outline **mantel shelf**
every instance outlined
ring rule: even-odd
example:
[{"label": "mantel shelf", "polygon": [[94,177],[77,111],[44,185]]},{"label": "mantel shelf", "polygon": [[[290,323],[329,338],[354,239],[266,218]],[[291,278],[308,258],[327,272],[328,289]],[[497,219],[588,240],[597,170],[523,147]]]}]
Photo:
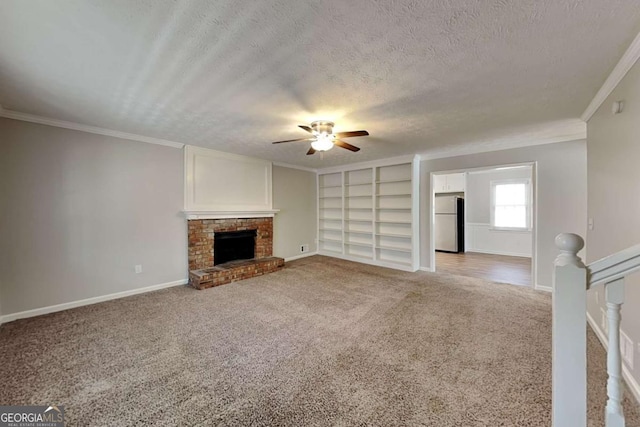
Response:
[{"label": "mantel shelf", "polygon": [[184,214],[187,220],[210,219],[219,219],[242,218],[251,218],[274,217],[277,212],[279,212],[279,209],[273,209],[269,210],[258,210],[236,211],[183,211]]}]

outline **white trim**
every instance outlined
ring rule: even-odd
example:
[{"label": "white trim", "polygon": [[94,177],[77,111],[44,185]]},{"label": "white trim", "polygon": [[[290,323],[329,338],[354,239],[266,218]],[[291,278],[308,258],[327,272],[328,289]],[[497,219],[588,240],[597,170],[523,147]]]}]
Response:
[{"label": "white trim", "polygon": [[223,219],[246,218],[253,218],[274,217],[277,212],[279,212],[279,209],[274,209],[270,210],[250,211],[183,211],[187,220],[210,219]]},{"label": "white trim", "polygon": [[[628,368],[624,362],[622,364],[622,369],[623,377],[627,385],[631,391],[637,402],[640,403],[640,384],[636,381],[631,372]],[[587,322],[592,329],[595,333],[598,338],[606,351],[608,351],[608,341],[606,336],[587,310],[586,316],[587,318]]]},{"label": "white trim", "polygon": [[428,272],[433,272],[435,271],[431,268],[427,267],[419,267],[420,272],[421,271]]},{"label": "white trim", "polygon": [[75,301],[25,311],[4,315],[0,317],[0,324],[23,318],[28,318],[79,307],[140,294],[154,291],[176,286],[184,285],[188,283],[188,278],[175,281],[169,282],[131,290]]},{"label": "white trim", "polygon": [[492,139],[487,141],[481,140],[458,145],[451,148],[446,148],[418,153],[422,160],[429,160],[492,152],[511,149],[542,145],[586,139],[587,135],[586,123],[579,119],[573,119],[559,125],[557,129],[548,129],[543,132],[522,132],[518,137],[504,137]]},{"label": "white trim", "polygon": [[599,108],[613,91],[640,57],[640,32],[631,43],[623,55],[583,113],[581,119],[587,123]]},{"label": "white trim", "polygon": [[540,291],[549,292],[550,294],[553,290],[552,286],[540,285],[536,283],[534,286],[534,289]]},{"label": "white trim", "polygon": [[285,262],[293,261],[296,260],[312,256],[317,255],[318,255],[318,252],[316,251],[313,252],[305,253],[290,257],[286,258],[285,257]]},{"label": "white trim", "polygon": [[311,172],[313,173],[317,173],[317,169],[310,168],[291,164],[280,162],[272,162],[273,166],[275,166],[287,168],[294,169]]},{"label": "white trim", "polygon": [[181,149],[185,144],[168,140],[150,137],[93,126],[87,125],[30,114],[4,109],[0,104],[0,117],[2,117],[45,125],[96,134],[136,141],[177,148]]},{"label": "white trim", "polygon": [[420,160],[420,155],[404,155],[406,156],[401,156],[376,160],[356,163],[352,163],[339,166],[329,167],[316,170],[317,174],[324,174],[348,171],[371,168],[375,167],[390,166],[398,164],[410,163],[415,159]]}]

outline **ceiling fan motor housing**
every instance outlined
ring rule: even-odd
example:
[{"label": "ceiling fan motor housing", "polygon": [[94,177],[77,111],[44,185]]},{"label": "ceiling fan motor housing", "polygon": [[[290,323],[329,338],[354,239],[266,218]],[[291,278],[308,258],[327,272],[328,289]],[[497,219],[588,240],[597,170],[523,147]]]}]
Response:
[{"label": "ceiling fan motor housing", "polygon": [[311,123],[311,127],[315,135],[319,135],[323,134],[330,135],[333,133],[333,129],[334,123],[329,121],[315,121]]}]

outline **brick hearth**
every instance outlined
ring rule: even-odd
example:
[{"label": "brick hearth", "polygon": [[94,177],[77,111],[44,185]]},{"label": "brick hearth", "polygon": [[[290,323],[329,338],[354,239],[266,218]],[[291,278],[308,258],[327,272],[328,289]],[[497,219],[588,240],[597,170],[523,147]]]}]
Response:
[{"label": "brick hearth", "polygon": [[[264,274],[281,269],[284,265],[284,259],[272,257],[273,245],[273,218],[269,217],[263,218],[206,219],[188,220],[188,245],[189,281],[191,285],[197,289],[203,289]],[[255,250],[255,258],[251,260],[240,260],[214,266],[214,241],[216,232],[240,231],[242,230],[257,230]]]}]

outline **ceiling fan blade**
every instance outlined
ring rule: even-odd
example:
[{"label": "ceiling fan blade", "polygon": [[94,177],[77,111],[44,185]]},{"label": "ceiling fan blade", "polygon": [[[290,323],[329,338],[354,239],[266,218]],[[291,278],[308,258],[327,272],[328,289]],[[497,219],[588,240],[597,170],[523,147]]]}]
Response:
[{"label": "ceiling fan blade", "polygon": [[316,139],[314,138],[300,138],[302,139],[297,139],[287,140],[274,142],[271,144],[276,144],[292,142],[305,141],[312,141]]},{"label": "ceiling fan blade", "polygon": [[353,152],[356,152],[360,150],[361,149],[357,147],[347,143],[338,139],[336,139],[333,141],[335,145],[349,150]]},{"label": "ceiling fan blade", "polygon": [[341,132],[335,134],[336,138],[343,138],[354,137],[363,136],[367,136],[370,134],[365,130],[361,130],[357,131]]},{"label": "ceiling fan blade", "polygon": [[312,128],[308,127],[310,126],[303,125],[299,125],[300,128],[310,133],[314,132],[313,131]]},{"label": "ceiling fan blade", "polygon": [[311,146],[306,154],[309,155],[311,155],[315,153],[317,151],[313,148]]}]

